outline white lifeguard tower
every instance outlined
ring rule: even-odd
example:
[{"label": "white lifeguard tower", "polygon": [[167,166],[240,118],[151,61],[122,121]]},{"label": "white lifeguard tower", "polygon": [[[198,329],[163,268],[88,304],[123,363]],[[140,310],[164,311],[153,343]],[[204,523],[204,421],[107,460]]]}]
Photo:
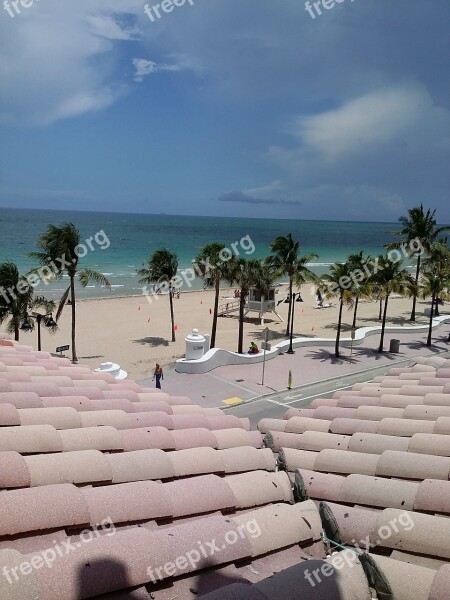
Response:
[{"label": "white lifeguard tower", "polygon": [[284,322],[283,318],[277,313],[275,296],[276,292],[276,287],[274,286],[269,289],[266,295],[264,294],[256,288],[250,288],[248,297],[246,303],[245,316],[250,312],[258,312],[262,324],[264,324],[264,315],[267,313],[274,313],[278,319]]}]

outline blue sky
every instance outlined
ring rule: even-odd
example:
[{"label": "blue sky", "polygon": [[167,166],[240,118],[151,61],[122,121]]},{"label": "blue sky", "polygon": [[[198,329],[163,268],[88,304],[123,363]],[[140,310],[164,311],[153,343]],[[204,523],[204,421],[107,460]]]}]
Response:
[{"label": "blue sky", "polygon": [[0,206],[249,217],[391,221],[419,202],[437,209],[440,222],[450,222],[449,181],[450,148],[449,41],[450,3],[446,0],[344,0],[312,19],[301,0],[193,0],[152,22],[144,12],[145,0],[123,0],[114,3],[103,0],[37,0],[12,18],[0,3]]}]

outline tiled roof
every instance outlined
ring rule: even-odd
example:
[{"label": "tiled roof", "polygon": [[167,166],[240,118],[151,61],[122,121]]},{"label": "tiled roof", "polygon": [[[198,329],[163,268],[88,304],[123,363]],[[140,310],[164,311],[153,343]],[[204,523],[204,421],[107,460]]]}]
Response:
[{"label": "tiled roof", "polygon": [[[14,343],[0,340],[0,598],[8,600],[163,600],[203,598],[213,600],[369,600],[387,584],[397,600],[447,600],[450,596],[450,556],[447,541],[450,535],[450,364],[436,356],[346,391],[337,392],[332,399],[316,399],[310,408],[290,409],[283,419],[262,419],[257,431],[250,431],[250,421],[196,405],[186,397],[177,397],[127,381],[117,382],[111,377]],[[372,543],[371,555],[336,551],[334,544],[351,547],[366,538]],[[312,585],[307,576],[315,571],[328,574]],[[399,526],[388,537],[384,535],[395,523]]]}]

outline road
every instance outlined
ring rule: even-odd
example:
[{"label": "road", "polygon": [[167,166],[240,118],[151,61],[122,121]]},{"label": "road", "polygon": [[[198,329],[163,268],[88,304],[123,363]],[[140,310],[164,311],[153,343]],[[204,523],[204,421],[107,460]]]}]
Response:
[{"label": "road", "polygon": [[[249,418],[253,429],[262,418],[282,418],[284,413],[290,408],[307,408],[315,398],[323,398],[332,397],[335,391],[349,389],[356,383],[367,382],[378,376],[385,375],[392,367],[407,366],[415,361],[408,358],[368,369],[347,374],[341,377],[336,377],[321,381],[309,383],[294,389],[275,393],[250,400],[238,406],[224,408],[224,413]],[[450,358],[450,351],[438,355],[444,358]]]}]

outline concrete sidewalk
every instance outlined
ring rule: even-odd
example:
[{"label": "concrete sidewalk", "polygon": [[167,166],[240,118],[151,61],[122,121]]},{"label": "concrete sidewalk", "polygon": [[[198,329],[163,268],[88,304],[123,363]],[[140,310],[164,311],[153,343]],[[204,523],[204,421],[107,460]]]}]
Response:
[{"label": "concrete sidewalk", "polygon": [[[262,364],[220,367],[209,373],[196,375],[182,374],[175,372],[174,368],[166,368],[162,390],[172,395],[181,395],[190,397],[193,401],[205,407],[228,406],[264,395],[287,390],[289,369],[292,371],[292,388],[332,378],[338,378],[358,372],[384,366],[388,369],[395,363],[416,357],[450,350],[450,344],[448,340],[450,325],[444,325],[433,333],[433,344],[430,349],[426,345],[426,334],[402,334],[388,335],[385,339],[385,348],[389,347],[390,338],[394,337],[400,340],[400,353],[392,354],[386,351],[380,355],[377,351],[379,336],[368,337],[364,344],[354,348],[351,357],[349,348],[341,348],[341,358],[335,359],[332,348],[311,347],[297,349],[294,355],[283,354],[266,363],[264,385],[261,385],[262,375]],[[149,377],[138,383],[150,386],[154,385]]]}]

